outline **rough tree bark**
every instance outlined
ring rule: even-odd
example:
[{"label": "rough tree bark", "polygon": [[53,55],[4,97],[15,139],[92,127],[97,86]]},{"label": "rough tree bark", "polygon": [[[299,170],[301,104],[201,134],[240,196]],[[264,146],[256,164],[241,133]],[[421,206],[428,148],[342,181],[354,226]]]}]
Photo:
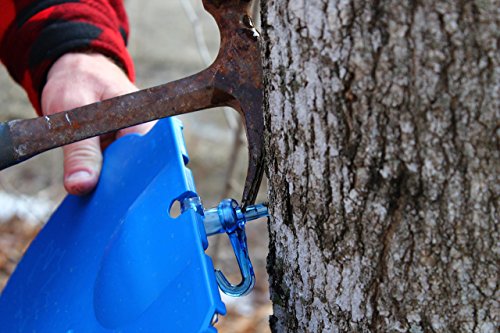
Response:
[{"label": "rough tree bark", "polygon": [[499,234],[500,38],[500,0],[421,0],[417,1],[305,0],[270,0],[262,2],[267,82],[267,111],[266,115],[271,209],[269,270],[274,314],[271,318],[272,331],[277,332],[495,332],[500,327],[499,288],[500,238]]}]

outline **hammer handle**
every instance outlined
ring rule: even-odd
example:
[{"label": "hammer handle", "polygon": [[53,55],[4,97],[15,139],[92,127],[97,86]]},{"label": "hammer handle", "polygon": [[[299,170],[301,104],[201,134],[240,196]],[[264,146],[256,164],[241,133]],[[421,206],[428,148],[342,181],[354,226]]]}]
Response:
[{"label": "hammer handle", "polygon": [[0,170],[4,169],[20,162],[17,158],[14,148],[11,135],[10,128],[7,123],[0,123]]},{"label": "hammer handle", "polygon": [[15,120],[0,124],[0,171],[48,150],[92,137],[112,132],[123,128],[158,119],[188,113],[207,108],[231,104],[233,97],[214,88],[213,72],[210,68],[202,72],[187,78],[155,87],[146,89],[48,116],[29,119]]}]

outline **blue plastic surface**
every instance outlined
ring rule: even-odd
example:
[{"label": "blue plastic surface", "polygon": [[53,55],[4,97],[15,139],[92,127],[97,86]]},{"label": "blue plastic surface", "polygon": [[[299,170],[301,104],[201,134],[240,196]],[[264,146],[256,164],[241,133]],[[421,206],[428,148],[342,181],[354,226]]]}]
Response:
[{"label": "blue plastic surface", "polygon": [[169,214],[171,203],[184,193],[195,190],[191,172],[186,166],[188,159],[182,135],[182,126],[177,119],[166,119],[160,121],[150,133],[143,137],[136,135],[126,136],[107,149],[101,179],[94,193],[84,198],[68,196],[31,245],[0,297],[0,332],[63,332],[67,333],[98,332],[217,332],[210,324],[215,314],[225,314],[225,307],[220,298],[211,260],[204,252],[208,244],[201,216],[191,210],[174,219]]}]

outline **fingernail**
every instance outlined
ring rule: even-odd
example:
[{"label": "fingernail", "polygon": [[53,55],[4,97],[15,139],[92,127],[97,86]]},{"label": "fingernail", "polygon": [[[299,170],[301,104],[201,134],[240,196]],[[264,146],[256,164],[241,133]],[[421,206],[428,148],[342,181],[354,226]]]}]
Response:
[{"label": "fingernail", "polygon": [[66,177],[65,181],[68,182],[74,183],[75,182],[80,182],[89,180],[92,176],[90,172],[82,170],[73,173]]}]

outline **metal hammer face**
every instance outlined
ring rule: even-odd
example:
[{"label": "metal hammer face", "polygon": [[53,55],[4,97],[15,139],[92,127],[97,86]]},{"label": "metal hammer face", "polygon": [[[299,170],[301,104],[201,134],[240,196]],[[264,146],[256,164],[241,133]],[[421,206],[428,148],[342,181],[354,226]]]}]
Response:
[{"label": "metal hammer face", "polygon": [[220,106],[230,106],[241,114],[245,125],[249,150],[249,164],[242,201],[243,208],[254,202],[262,179],[264,159],[263,138],[263,76],[258,32],[254,28],[250,17],[251,0],[203,0],[204,7],[215,18],[221,34],[221,43],[218,56],[212,65],[198,74],[169,83],[45,117],[0,123],[0,170],[25,160],[47,150],[142,123],[162,118]]}]

